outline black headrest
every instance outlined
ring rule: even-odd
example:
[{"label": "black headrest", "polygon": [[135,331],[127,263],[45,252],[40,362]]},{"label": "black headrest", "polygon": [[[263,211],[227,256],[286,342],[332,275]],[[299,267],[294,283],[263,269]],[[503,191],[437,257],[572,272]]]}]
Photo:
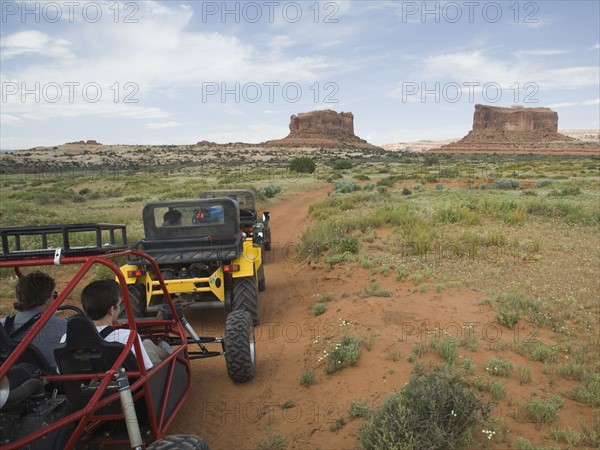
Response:
[{"label": "black headrest", "polygon": [[[81,373],[100,373],[109,370],[125,348],[120,342],[108,342],[101,337],[92,321],[85,315],[78,314],[70,317],[67,322],[67,331],[65,343],[55,349],[54,353],[60,372],[64,374]],[[130,352],[124,362],[124,366],[127,371],[137,371],[138,367],[136,357]]]}]

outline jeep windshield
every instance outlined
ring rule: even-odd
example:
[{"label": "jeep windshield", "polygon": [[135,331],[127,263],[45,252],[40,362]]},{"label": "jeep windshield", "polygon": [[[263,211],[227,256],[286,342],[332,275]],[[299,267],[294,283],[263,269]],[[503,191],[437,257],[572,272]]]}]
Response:
[{"label": "jeep windshield", "polygon": [[143,215],[146,238],[154,239],[190,237],[234,235],[239,233],[239,214],[236,202],[230,199],[220,198],[219,199],[164,202],[149,204],[144,207]]}]

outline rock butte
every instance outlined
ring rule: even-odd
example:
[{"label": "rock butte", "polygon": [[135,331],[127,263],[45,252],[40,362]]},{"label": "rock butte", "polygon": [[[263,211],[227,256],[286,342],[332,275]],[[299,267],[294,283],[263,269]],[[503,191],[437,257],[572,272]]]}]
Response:
[{"label": "rock butte", "polygon": [[354,134],[354,115],[350,112],[338,112],[331,110],[322,110],[318,111],[313,111],[291,116],[289,125],[290,133],[284,139],[267,141],[260,145],[275,147],[346,147],[376,149],[380,149],[380,147],[374,146]]},{"label": "rock butte", "polygon": [[558,114],[549,108],[531,108],[515,107],[507,108],[482,105],[477,104],[475,108],[473,120],[473,128],[465,137],[460,140],[430,151],[430,152],[449,153],[541,153],[589,154],[600,151],[600,145],[596,142],[583,142],[556,132],[558,128]]}]

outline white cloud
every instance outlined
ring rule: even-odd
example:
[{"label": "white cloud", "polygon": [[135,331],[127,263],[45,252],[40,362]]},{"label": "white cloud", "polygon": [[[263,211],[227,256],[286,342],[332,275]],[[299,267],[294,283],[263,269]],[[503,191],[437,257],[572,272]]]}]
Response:
[{"label": "white cloud", "polygon": [[[138,23],[115,23],[111,20],[103,21],[102,26],[77,21],[64,28],[53,29],[79,38],[71,44],[64,36],[52,36],[36,31],[24,31],[11,34],[2,39],[2,55],[9,64],[2,64],[2,79],[22,84],[29,88],[37,83],[52,84],[79,83],[74,101],[61,101],[51,104],[42,97],[40,101],[9,101],[3,104],[3,112],[25,118],[73,117],[82,115],[105,116],[112,114],[122,117],[149,118],[165,117],[167,113],[152,105],[163,102],[161,92],[172,98],[185,98],[197,93],[206,82],[220,83],[311,82],[319,78],[318,73],[334,64],[323,56],[299,53],[289,56],[283,51],[294,44],[294,39],[285,35],[274,35],[270,45],[266,45],[268,35],[256,41],[243,40],[235,36],[192,28],[193,9],[188,6],[175,6],[153,2],[139,2]],[[103,101],[90,106],[83,97],[81,87],[87,83],[96,83],[102,87]],[[125,83],[132,83],[139,104],[110,104],[115,92],[115,83],[119,83],[118,102],[133,91],[124,89]],[[20,65],[21,58],[31,54],[64,57],[50,61],[39,57]],[[230,114],[244,114],[238,107],[225,111]],[[151,100],[152,96],[161,100]]]},{"label": "white cloud", "polygon": [[540,49],[538,50],[521,50],[513,53],[516,57],[521,57],[553,56],[568,53],[564,50],[554,49]]},{"label": "white cloud", "polygon": [[[515,84],[535,83],[545,89],[571,89],[597,86],[600,78],[600,69],[596,66],[574,66],[559,68],[552,68],[543,66],[538,62],[520,59],[516,61],[508,58],[503,59],[490,56],[485,50],[475,50],[450,53],[426,57],[421,61],[414,81],[436,81],[442,82],[453,81],[458,83],[471,82],[487,83],[491,82],[498,83],[504,90]],[[555,64],[554,60],[548,63]],[[436,77],[432,80],[432,74]]]},{"label": "white cloud", "polygon": [[174,128],[179,127],[182,125],[180,123],[173,121],[169,121],[171,122],[148,123],[145,126],[145,128],[153,130],[159,129]]},{"label": "white cloud", "polygon": [[2,53],[2,57],[7,59],[19,56],[32,55],[38,55],[46,57],[68,58],[72,58],[73,54],[69,48],[71,43],[68,40],[60,38],[53,38],[41,32],[40,31],[24,31],[11,34],[4,37],[0,38],[0,49]]}]

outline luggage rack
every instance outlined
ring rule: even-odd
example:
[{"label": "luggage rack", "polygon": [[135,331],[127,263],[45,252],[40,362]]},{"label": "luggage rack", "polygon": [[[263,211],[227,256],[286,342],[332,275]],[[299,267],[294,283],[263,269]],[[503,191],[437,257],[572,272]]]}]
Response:
[{"label": "luggage rack", "polygon": [[101,255],[120,251],[128,249],[126,231],[126,225],[122,224],[96,223],[84,223],[82,224],[70,224],[0,228],[1,249],[0,262],[37,258],[43,258],[54,257],[54,264],[59,264],[62,257],[75,257]]}]

